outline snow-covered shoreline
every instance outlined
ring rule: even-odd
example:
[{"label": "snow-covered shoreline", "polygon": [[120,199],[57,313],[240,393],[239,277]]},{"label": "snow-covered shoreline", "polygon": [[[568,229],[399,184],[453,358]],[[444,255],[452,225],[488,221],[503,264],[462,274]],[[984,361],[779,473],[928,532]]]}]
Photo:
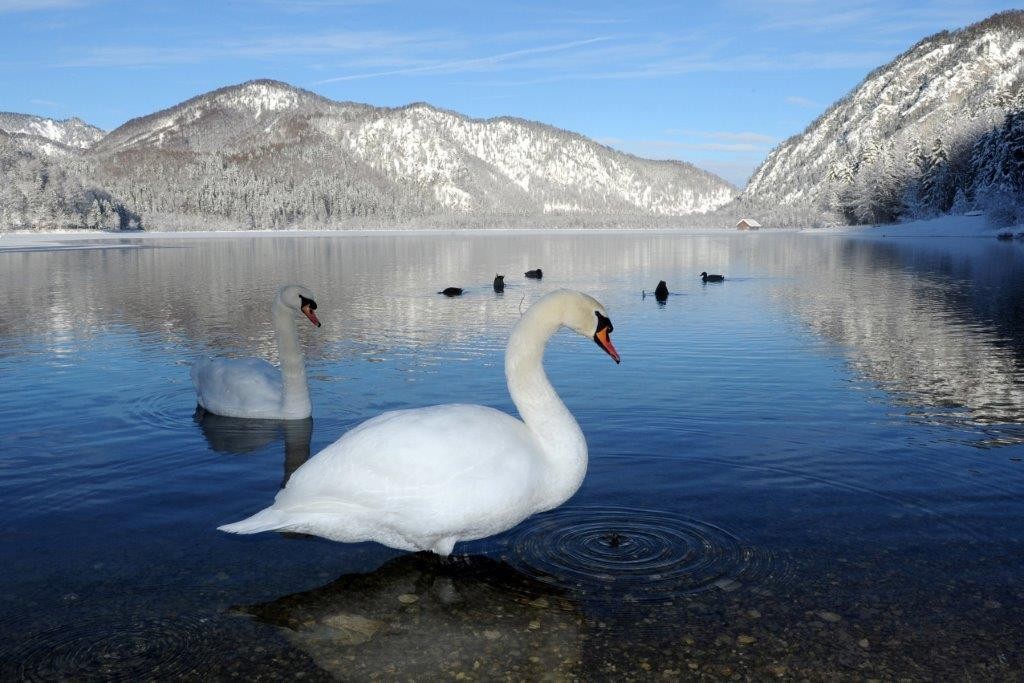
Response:
[{"label": "snow-covered shoreline", "polygon": [[833,235],[854,235],[868,237],[898,238],[903,237],[989,237],[993,238],[999,233],[1009,231],[1016,233],[1024,228],[1024,226],[998,228],[990,225],[984,215],[951,215],[930,219],[894,224],[847,226],[802,230],[808,234]]},{"label": "snow-covered shoreline", "polygon": [[[480,228],[399,228],[324,230],[250,230],[146,232],[63,231],[43,232],[31,232],[27,231],[0,233],[0,251],[16,248],[42,248],[49,246],[66,248],[76,242],[104,242],[146,240],[188,240],[287,237],[350,237],[419,235],[444,236],[473,236],[527,234],[549,235],[554,234],[692,234],[733,234],[733,229],[717,228]],[[769,231],[791,233],[800,232],[794,228]]]},{"label": "snow-covered shoreline", "polygon": [[337,230],[287,230],[132,232],[74,231],[50,232],[14,232],[0,233],[0,251],[16,249],[62,249],[87,247],[94,248],[129,246],[136,241],[161,240],[190,240],[282,237],[360,237],[390,235],[477,236],[519,234],[568,234],[589,235],[612,234],[666,234],[711,235],[735,234],[749,236],[798,233],[810,236],[856,236],[872,238],[975,237],[992,237],[1007,230],[1015,232],[1023,228],[994,228],[987,224],[984,216],[946,216],[935,219],[875,226],[845,226],[810,229],[767,229],[755,232],[739,232],[729,228],[471,228],[446,229],[424,228],[392,228]]}]

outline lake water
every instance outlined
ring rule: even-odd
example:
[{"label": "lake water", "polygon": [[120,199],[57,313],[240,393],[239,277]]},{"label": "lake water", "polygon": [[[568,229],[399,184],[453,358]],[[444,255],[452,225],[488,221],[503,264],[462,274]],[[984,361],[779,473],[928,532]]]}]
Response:
[{"label": "lake water", "polygon": [[[354,679],[608,679],[689,676],[1010,679],[1024,671],[1024,247],[991,239],[895,239],[796,234],[473,234],[450,235],[296,236],[107,240],[0,252],[0,679],[292,677]],[[548,347],[545,367],[588,438],[591,465],[581,489],[569,502],[500,536],[460,546],[451,560],[285,534],[230,536],[215,528],[267,506],[292,469],[357,423],[385,410],[456,401],[513,409],[504,384],[502,357],[507,332],[530,302],[562,286],[587,291],[607,305],[623,362],[617,367],[589,341],[563,332]],[[316,292],[323,328],[301,325],[314,405],[313,421],[251,423],[196,416],[188,366],[203,354],[275,356],[268,306],[279,284],[301,281]],[[673,293],[664,306],[648,294],[661,278]],[[699,272],[725,272],[727,282],[703,285]],[[451,284],[468,289],[458,300],[435,294]],[[489,287],[495,272],[507,275],[503,296]],[[538,266],[546,275],[539,283],[520,274]]]}]

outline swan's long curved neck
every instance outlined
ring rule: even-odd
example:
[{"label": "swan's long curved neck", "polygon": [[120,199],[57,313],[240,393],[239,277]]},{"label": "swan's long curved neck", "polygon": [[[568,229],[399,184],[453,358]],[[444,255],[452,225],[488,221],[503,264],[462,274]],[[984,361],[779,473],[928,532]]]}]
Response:
[{"label": "swan's long curved neck", "polygon": [[511,333],[506,351],[505,368],[509,392],[523,421],[535,436],[547,459],[550,470],[542,482],[543,490],[538,492],[541,498],[542,509],[550,509],[564,502],[579,488],[587,469],[587,448],[584,436],[578,424],[549,381],[543,367],[543,355],[547,340],[558,331],[562,323],[558,301],[541,301],[529,309]]},{"label": "swan's long curved neck", "polygon": [[311,406],[303,355],[300,347],[294,312],[277,297],[272,308],[272,313],[277,340],[283,387],[282,412],[287,416],[306,417],[310,414]]}]

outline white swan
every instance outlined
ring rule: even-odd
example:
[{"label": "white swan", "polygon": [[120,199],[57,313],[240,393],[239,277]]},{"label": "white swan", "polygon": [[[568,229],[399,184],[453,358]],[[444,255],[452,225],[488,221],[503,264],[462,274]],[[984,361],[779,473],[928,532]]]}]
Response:
[{"label": "white swan", "polygon": [[303,356],[301,351],[293,312],[302,312],[317,328],[321,324],[315,312],[317,305],[310,290],[300,285],[286,285],[279,290],[272,305],[272,313],[281,365],[280,369],[259,358],[202,358],[194,363],[190,373],[199,405],[209,412],[219,415],[240,418],[285,419],[306,419],[312,414]]},{"label": "white swan", "polygon": [[244,520],[219,527],[223,531],[248,534],[271,530],[303,532],[342,542],[374,541],[403,550],[430,550],[441,555],[450,554],[456,542],[486,537],[513,527],[528,516],[560,505],[578,490],[587,468],[587,444],[578,424],[551,386],[541,364],[547,340],[562,326],[592,339],[618,363],[620,357],[608,337],[613,328],[603,306],[589,295],[566,290],[549,293],[530,308],[513,329],[506,349],[505,370],[509,391],[523,421],[492,408],[476,405],[450,404],[384,413],[355,427],[299,468],[269,507]]}]

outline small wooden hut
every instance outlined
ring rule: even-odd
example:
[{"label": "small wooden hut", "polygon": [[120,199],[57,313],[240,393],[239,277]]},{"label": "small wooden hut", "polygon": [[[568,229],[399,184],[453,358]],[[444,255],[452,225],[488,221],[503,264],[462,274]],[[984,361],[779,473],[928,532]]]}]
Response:
[{"label": "small wooden hut", "polygon": [[762,227],[759,222],[751,218],[744,218],[739,221],[736,226],[738,230],[744,231],[749,230],[758,230]]}]

